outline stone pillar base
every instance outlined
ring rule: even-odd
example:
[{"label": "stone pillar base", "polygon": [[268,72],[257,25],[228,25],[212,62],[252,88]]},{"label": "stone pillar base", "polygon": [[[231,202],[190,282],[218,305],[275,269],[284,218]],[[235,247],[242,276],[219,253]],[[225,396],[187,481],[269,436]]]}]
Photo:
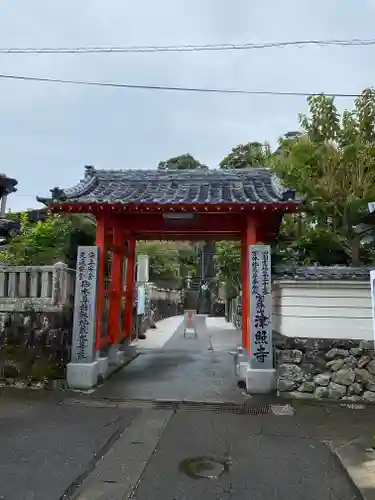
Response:
[{"label": "stone pillar base", "polygon": [[249,358],[246,350],[242,346],[238,346],[236,351],[229,353],[234,356],[235,369],[235,373],[238,381],[245,381],[247,369],[249,368],[250,364]]},{"label": "stone pillar base", "polygon": [[97,358],[98,366],[98,374],[102,376],[103,378],[106,376],[108,369],[108,357],[99,357]]},{"label": "stone pillar base", "polygon": [[123,353],[125,359],[133,358],[136,354],[136,350],[135,346],[131,345],[127,343],[128,344],[124,344],[121,348],[121,352]]},{"label": "stone pillar base", "polygon": [[276,369],[253,369],[248,366],[246,373],[246,391],[250,394],[267,394],[276,391]]},{"label": "stone pillar base", "polygon": [[82,363],[72,362],[67,365],[67,383],[69,388],[74,389],[86,390],[91,389],[97,385],[98,381],[99,369],[99,365],[98,361],[95,361],[91,363]]},{"label": "stone pillar base", "polygon": [[124,360],[124,352],[119,350],[119,348],[118,344],[114,344],[110,346],[108,350],[108,364],[112,366],[118,366],[122,364]]},{"label": "stone pillar base", "polygon": [[247,361],[239,361],[236,368],[237,373],[237,377],[239,381],[244,381],[246,380],[247,372],[248,368],[249,370],[249,362]]}]

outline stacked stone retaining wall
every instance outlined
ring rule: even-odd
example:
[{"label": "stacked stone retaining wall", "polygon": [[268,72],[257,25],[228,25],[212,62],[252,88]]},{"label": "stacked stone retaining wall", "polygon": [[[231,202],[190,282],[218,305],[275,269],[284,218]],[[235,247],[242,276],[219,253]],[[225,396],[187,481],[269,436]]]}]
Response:
[{"label": "stacked stone retaining wall", "polygon": [[277,373],[277,387],[281,395],[297,398],[309,398],[375,402],[375,353],[373,341],[326,339],[298,338],[291,338],[273,332]]}]

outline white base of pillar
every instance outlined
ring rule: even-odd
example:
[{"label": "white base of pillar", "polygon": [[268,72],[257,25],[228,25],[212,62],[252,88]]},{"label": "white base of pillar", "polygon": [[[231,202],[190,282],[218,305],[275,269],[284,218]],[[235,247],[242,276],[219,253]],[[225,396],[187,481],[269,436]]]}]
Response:
[{"label": "white base of pillar", "polygon": [[267,394],[276,391],[276,369],[253,369],[248,366],[246,373],[246,391],[251,394]]},{"label": "white base of pillar", "polygon": [[250,365],[249,358],[247,352],[243,347],[239,346],[238,346],[236,351],[232,352],[232,353],[235,357],[235,370],[236,376],[239,381],[245,381],[246,377],[246,372]]},{"label": "white base of pillar", "polygon": [[104,377],[106,376],[108,369],[108,357],[99,357],[97,358],[98,366],[98,374]]},{"label": "white base of pillar", "polygon": [[128,344],[124,344],[121,349],[121,351],[123,354],[125,359],[131,358],[135,356],[136,352],[136,350],[135,346]]},{"label": "white base of pillar", "polygon": [[124,360],[124,353],[123,351],[119,351],[118,345],[114,344],[109,347],[108,354],[108,364],[112,366],[118,366],[122,364]]},{"label": "white base of pillar", "polygon": [[245,381],[246,379],[247,370],[249,369],[249,362],[247,361],[240,361],[237,365],[236,369],[238,381]]},{"label": "white base of pillar", "polygon": [[67,383],[69,388],[74,389],[86,390],[91,389],[96,386],[98,382],[99,366],[98,361],[95,361],[91,363],[80,363],[72,362],[67,365]]}]

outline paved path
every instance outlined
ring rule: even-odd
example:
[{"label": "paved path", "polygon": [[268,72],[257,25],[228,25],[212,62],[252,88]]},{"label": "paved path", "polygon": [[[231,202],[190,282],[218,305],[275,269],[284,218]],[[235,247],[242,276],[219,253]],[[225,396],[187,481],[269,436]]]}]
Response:
[{"label": "paved path", "polygon": [[[296,401],[294,416],[277,416],[271,413],[252,415],[236,415],[228,412],[192,411],[144,408],[140,405],[132,407],[120,402],[111,402],[95,399],[91,396],[68,395],[47,399],[45,392],[13,391],[12,399],[0,390],[0,499],[5,500],[157,500],[246,500],[250,498],[274,500],[356,500],[360,497],[332,452],[332,448],[348,446],[360,435],[364,446],[368,447],[373,443],[375,406],[359,411],[343,408],[338,405],[313,405]],[[180,467],[183,460],[206,456],[225,463],[228,469],[218,479],[192,478]],[[375,491],[367,483],[367,493]]]},{"label": "paved path", "polygon": [[19,399],[0,398],[0,500],[61,500],[64,494],[80,476],[88,472],[132,421],[139,411],[135,409],[124,410],[61,406],[53,402],[27,401]]},{"label": "paved path", "polygon": [[[363,452],[374,444],[375,405],[362,410],[334,405],[297,401],[293,403],[295,411],[293,415],[277,415],[272,413],[237,415],[220,408],[217,412],[207,410],[207,406],[181,409],[158,408],[154,405],[125,399],[166,399],[212,401],[245,401],[259,409],[264,408],[265,401],[245,398],[236,386],[232,359],[228,352],[239,342],[239,333],[218,319],[208,319],[206,327],[200,327],[198,339],[184,339],[181,325],[169,339],[165,329],[163,340],[143,350],[139,357],[91,395],[74,393],[47,393],[43,391],[0,390],[0,500],[239,500],[277,500],[356,500],[360,497],[332,451],[340,450],[348,468],[359,470],[367,458],[348,456],[354,442],[360,445]],[[206,456],[225,464],[226,470],[218,479],[192,478],[180,467],[183,460]],[[375,481],[366,474],[366,500],[375,497]],[[269,401],[281,404],[275,397]]]},{"label": "paved path", "polygon": [[148,329],[146,332],[146,339],[133,341],[132,343],[135,347],[145,349],[149,349],[162,348],[166,343],[173,335],[177,329],[181,324],[183,320],[183,315],[179,315],[164,319],[157,322],[157,329]]},{"label": "paved path", "polygon": [[[180,323],[172,336],[164,343],[162,348],[152,348],[149,343],[146,349],[140,349],[141,354],[131,363],[107,381],[95,393],[97,397],[102,397],[118,399],[165,399],[207,401],[242,401],[245,397],[237,387],[234,371],[233,357],[228,353],[236,347],[240,340],[240,333],[234,328],[228,326],[223,318],[209,318],[205,327],[202,320],[198,330],[198,337],[189,336],[184,339],[183,332],[182,317]],[[154,346],[158,345],[156,339],[159,334],[159,329],[149,331],[149,337],[155,336]],[[165,341],[166,336],[165,331],[161,329],[161,337]],[[142,345],[140,340],[138,346]]]}]

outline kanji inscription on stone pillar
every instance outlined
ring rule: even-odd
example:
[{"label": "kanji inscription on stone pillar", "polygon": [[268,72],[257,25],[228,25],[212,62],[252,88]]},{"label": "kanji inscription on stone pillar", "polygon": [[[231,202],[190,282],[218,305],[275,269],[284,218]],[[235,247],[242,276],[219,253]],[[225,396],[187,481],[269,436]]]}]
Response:
[{"label": "kanji inscription on stone pillar", "polygon": [[96,309],[97,276],[98,260],[98,247],[94,246],[78,247],[77,259],[75,290],[74,312],[71,361],[79,363],[90,363],[94,361],[95,343]]},{"label": "kanji inscription on stone pillar", "polygon": [[266,245],[249,245],[249,252],[250,292],[250,350],[251,368],[256,369],[273,369],[272,329],[272,308],[271,285],[271,257],[270,246]]}]

